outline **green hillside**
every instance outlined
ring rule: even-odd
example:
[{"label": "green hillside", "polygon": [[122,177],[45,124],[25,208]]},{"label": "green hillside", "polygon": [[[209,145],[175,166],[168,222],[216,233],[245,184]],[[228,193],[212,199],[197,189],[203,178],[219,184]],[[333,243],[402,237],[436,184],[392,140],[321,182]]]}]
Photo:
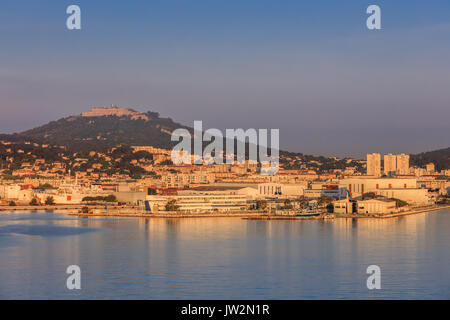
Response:
[{"label": "green hillside", "polygon": [[414,165],[422,167],[429,163],[434,163],[437,171],[450,168],[450,146],[449,148],[441,149],[433,151],[421,153],[415,155],[411,155],[411,165]]},{"label": "green hillside", "polygon": [[117,116],[110,116],[88,117],[76,116],[64,118],[30,130],[22,132],[16,135],[16,139],[21,138],[39,141],[56,145],[63,145],[74,151],[105,150],[122,144],[131,145],[148,145],[161,148],[170,148],[176,144],[176,142],[171,142],[171,137],[170,133],[177,128],[188,128],[174,122],[169,118],[160,118],[158,114],[153,112],[147,112],[146,114],[150,119],[149,121],[141,119],[132,119],[126,116],[121,117]]}]

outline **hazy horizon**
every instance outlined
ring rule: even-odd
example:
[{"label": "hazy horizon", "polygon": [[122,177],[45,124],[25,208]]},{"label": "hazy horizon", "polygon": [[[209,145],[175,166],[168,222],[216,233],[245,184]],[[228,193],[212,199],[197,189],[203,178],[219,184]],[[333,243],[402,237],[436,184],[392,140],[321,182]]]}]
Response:
[{"label": "hazy horizon", "polygon": [[[12,133],[30,129],[67,116],[79,114],[93,106],[107,106],[114,104],[144,112],[155,111],[184,125],[192,126],[195,120],[202,120],[205,128],[279,128],[281,149],[307,154],[363,157],[367,152],[392,153],[417,153],[449,147],[448,134],[450,127],[450,44],[447,37],[450,32],[450,3],[446,1],[410,1],[406,4],[386,1],[317,1],[309,3],[294,1],[157,1],[148,2],[130,1],[121,3],[106,1],[41,1],[37,3],[5,0],[0,11],[0,36],[2,43],[0,54],[0,133]],[[78,4],[82,11],[82,30],[70,31],[65,28],[66,9],[69,4]],[[366,9],[369,4],[378,4],[382,11],[382,30],[370,31],[365,27]]]}]

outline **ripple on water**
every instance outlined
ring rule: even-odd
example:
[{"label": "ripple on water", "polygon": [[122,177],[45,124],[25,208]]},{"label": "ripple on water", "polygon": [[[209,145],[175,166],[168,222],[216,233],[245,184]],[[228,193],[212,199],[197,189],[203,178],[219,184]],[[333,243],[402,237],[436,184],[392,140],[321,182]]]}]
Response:
[{"label": "ripple on water", "polygon": [[15,234],[19,234],[33,236],[49,237],[70,236],[83,234],[93,232],[100,230],[96,228],[72,227],[52,225],[43,225],[23,224],[18,225],[8,225],[0,227],[0,236]]}]

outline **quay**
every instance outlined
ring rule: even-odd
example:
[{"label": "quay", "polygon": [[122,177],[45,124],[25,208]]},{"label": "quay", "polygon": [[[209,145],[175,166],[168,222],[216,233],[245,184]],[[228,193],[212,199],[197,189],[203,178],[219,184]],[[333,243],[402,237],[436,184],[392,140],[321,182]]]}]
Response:
[{"label": "quay", "polygon": [[[394,218],[416,214],[438,211],[450,208],[450,205],[435,205],[397,213],[387,214],[336,214],[338,213],[326,214],[322,213],[317,216],[302,216],[290,215],[270,214],[266,212],[256,211],[222,212],[201,212],[197,213],[173,211],[169,212],[150,213],[134,206],[109,206],[107,211],[103,205],[73,205],[31,206],[28,205],[24,206],[0,206],[0,213],[6,211],[57,211],[64,212],[71,216],[88,217],[123,217],[146,218],[211,218],[224,217],[241,218],[247,220],[324,220],[340,218],[353,219],[385,219]],[[81,213],[82,207],[89,207],[89,213]]]},{"label": "quay", "polygon": [[314,216],[293,216],[273,215],[267,215],[251,216],[245,217],[242,219],[249,220],[326,220],[333,219],[335,218],[334,214],[320,214],[322,215]]},{"label": "quay", "polygon": [[365,219],[369,218],[384,219],[394,218],[399,217],[422,213],[426,213],[431,212],[438,211],[450,208],[450,205],[434,205],[432,206],[424,207],[420,208],[416,208],[412,210],[402,212],[387,214],[335,214],[337,218],[349,218],[356,219],[360,218]]},{"label": "quay", "polygon": [[[0,213],[4,211],[61,211],[69,213],[80,210],[85,207],[89,207],[89,210],[101,210],[105,208],[105,205],[88,205],[82,204],[76,205],[78,204],[71,205],[70,203],[65,205],[40,205],[36,206],[28,205],[6,206],[0,206]],[[109,208],[129,208],[129,206],[112,206]]]},{"label": "quay", "polygon": [[254,216],[259,216],[262,214],[259,212],[252,213],[248,212],[234,212],[230,213],[222,212],[224,213],[210,212],[195,213],[179,212],[151,213],[146,213],[145,211],[135,210],[110,210],[106,211],[89,213],[73,212],[68,214],[72,216],[87,217],[124,217],[147,218],[196,218],[227,217],[242,218]]},{"label": "quay", "polygon": [[226,217],[241,218],[247,220],[326,220],[339,218],[364,219],[372,218],[373,219],[380,219],[393,218],[416,214],[437,211],[450,208],[450,205],[437,205],[398,213],[382,215],[358,214],[338,214],[334,213],[330,214],[321,214],[317,216],[276,215],[265,212],[251,212],[247,211],[226,213],[210,212],[195,213],[181,212],[147,213],[134,208],[134,211],[126,208],[90,213],[73,212],[68,215],[84,217],[124,217],[147,218],[201,218]]},{"label": "quay", "polygon": [[265,214],[245,212],[233,213],[169,213],[159,214],[139,213],[125,212],[121,213],[113,212],[106,212],[102,213],[68,213],[72,216],[87,217],[124,217],[147,218],[210,218],[217,218],[221,217],[234,218],[241,218],[247,220],[316,220],[333,219],[335,215],[324,215],[304,217],[298,216],[269,215]]}]

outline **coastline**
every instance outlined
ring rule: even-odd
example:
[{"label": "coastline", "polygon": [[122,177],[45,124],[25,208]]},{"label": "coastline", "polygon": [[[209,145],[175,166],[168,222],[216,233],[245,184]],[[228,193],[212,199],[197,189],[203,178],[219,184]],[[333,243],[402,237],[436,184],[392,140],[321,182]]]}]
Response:
[{"label": "coastline", "polygon": [[450,205],[436,205],[432,206],[419,208],[412,210],[396,213],[380,215],[381,214],[374,215],[370,215],[356,214],[352,215],[348,214],[339,214],[335,217],[340,218],[353,218],[351,219],[358,218],[365,219],[369,218],[382,219],[386,219],[399,217],[417,214],[423,213],[427,213],[437,211],[448,209],[450,208]]},{"label": "coastline", "polygon": [[[84,207],[88,207],[90,209],[104,209],[106,205],[41,205],[37,206],[25,205],[22,206],[18,205],[16,206],[0,206],[0,213],[6,211],[64,211],[68,213],[71,210],[80,210]],[[128,208],[128,206],[114,206],[114,208]]]},{"label": "coastline", "polygon": [[96,205],[86,206],[91,210],[96,210],[92,213],[83,213],[79,212],[84,205],[71,205],[31,206],[18,206],[12,207],[4,206],[0,207],[0,213],[7,211],[57,211],[65,213],[71,216],[86,217],[84,218],[95,217],[106,217],[161,218],[173,218],[177,219],[184,218],[216,218],[220,217],[235,218],[240,218],[248,220],[329,220],[341,218],[346,219],[387,219],[423,213],[438,211],[450,208],[450,205],[437,205],[428,207],[418,208],[408,211],[397,213],[381,215],[367,214],[321,214],[317,216],[310,216],[306,217],[290,215],[271,215],[265,212],[252,212],[248,211],[232,212],[227,213],[223,212],[216,212],[190,213],[182,212],[146,213],[135,207],[125,206],[112,206],[108,207],[108,211],[104,210],[104,205]]},{"label": "coastline", "polygon": [[261,212],[250,212],[246,211],[230,213],[182,213],[178,212],[150,214],[139,212],[116,212],[112,211],[86,214],[86,213],[73,212],[68,214],[72,216],[87,217],[125,217],[148,218],[212,218],[223,217],[240,218],[248,220],[328,220],[340,218],[349,219],[347,218],[356,219],[386,219],[431,212],[449,209],[450,205],[436,205],[398,213],[382,215],[358,215],[326,214],[321,214],[317,216],[311,216],[307,217],[288,215],[271,215]]}]

